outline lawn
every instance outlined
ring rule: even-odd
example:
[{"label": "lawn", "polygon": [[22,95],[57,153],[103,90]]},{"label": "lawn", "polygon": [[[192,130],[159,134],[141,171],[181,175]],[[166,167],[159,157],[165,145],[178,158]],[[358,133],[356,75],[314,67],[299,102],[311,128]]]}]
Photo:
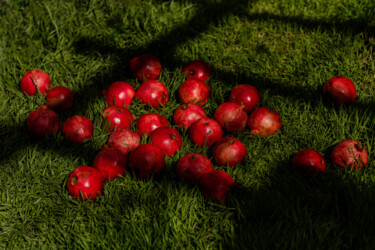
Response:
[{"label": "lawn", "polygon": [[[375,5],[373,0],[227,0],[186,0],[182,1],[140,0],[50,0],[42,1],[0,0],[0,247],[7,249],[53,248],[78,249],[110,248],[177,249],[375,249],[375,164],[373,160],[375,118]],[[160,60],[164,69],[159,79],[168,87],[170,99],[162,109],[146,108],[135,100],[128,109],[137,117],[150,111],[162,114],[173,124],[173,112],[179,105],[178,88],[185,81],[181,71],[183,65],[194,59],[202,59],[210,65],[213,73],[208,82],[212,90],[210,99],[204,108],[210,118],[220,103],[227,101],[232,88],[239,84],[252,84],[261,95],[261,106],[269,106],[281,114],[282,129],[272,136],[252,136],[247,128],[236,137],[245,144],[248,154],[244,162],[232,168],[213,166],[232,175],[239,187],[230,194],[226,205],[204,200],[198,188],[180,182],[175,174],[176,162],[190,152],[202,153],[212,159],[212,149],[195,147],[187,132],[181,131],[184,146],[177,154],[166,158],[167,166],[161,178],[141,181],[130,172],[123,177],[105,183],[103,195],[94,201],[79,201],[70,196],[66,188],[66,181],[72,170],[81,165],[90,165],[110,135],[102,125],[101,112],[107,105],[101,92],[115,81],[127,81],[136,88],[141,84],[129,71],[130,58],[145,53],[154,53]],[[72,144],[60,134],[40,139],[28,136],[25,124],[28,114],[46,101],[44,95],[28,96],[21,92],[19,85],[23,74],[32,69],[45,70],[51,77],[53,86],[68,86],[77,96],[73,110],[60,114],[60,122],[75,114],[87,116],[94,122],[94,138],[82,144]],[[364,142],[369,155],[367,168],[354,171],[337,169],[330,161],[330,152],[337,143],[346,138]],[[320,90],[327,80],[336,75],[346,76],[354,82],[358,93],[355,103],[347,107],[334,107],[323,102]],[[327,159],[327,171],[309,178],[298,175],[291,167],[292,156],[304,148],[314,148]]]}]

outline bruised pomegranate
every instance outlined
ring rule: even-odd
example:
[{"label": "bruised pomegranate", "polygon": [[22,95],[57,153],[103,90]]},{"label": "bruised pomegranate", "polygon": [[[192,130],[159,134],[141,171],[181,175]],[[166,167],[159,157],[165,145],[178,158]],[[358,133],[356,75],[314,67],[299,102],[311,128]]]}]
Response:
[{"label": "bruised pomegranate", "polygon": [[91,199],[92,200],[96,198],[102,194],[103,188],[103,178],[100,172],[95,168],[88,166],[79,166],[71,172],[68,178],[67,183],[67,189],[70,195],[78,199],[83,200]]},{"label": "bruised pomegranate", "polygon": [[112,106],[105,108],[102,115],[103,119],[103,123],[109,124],[108,125],[107,131],[113,131],[116,129],[125,129],[123,128],[129,129],[131,124],[134,120],[135,118],[127,108],[122,106]]},{"label": "bruised pomegranate", "polygon": [[188,79],[196,79],[205,82],[211,75],[211,69],[209,65],[205,62],[201,60],[193,60],[184,66],[182,70],[182,73],[185,74]]},{"label": "bruised pomegranate", "polygon": [[136,133],[130,130],[126,129],[116,129],[109,137],[107,143],[108,147],[115,148],[119,150],[125,155],[126,155],[140,144],[140,136]]},{"label": "bruised pomegranate", "polygon": [[168,127],[169,125],[168,120],[163,116],[159,114],[155,113],[148,113],[140,116],[136,121],[136,125],[138,134],[141,136],[144,134],[148,135],[150,133],[159,127]]},{"label": "bruised pomegranate", "polygon": [[62,86],[58,86],[51,88],[48,92],[46,96],[46,101],[49,106],[49,107],[58,112],[62,112],[67,111],[73,108],[75,102],[75,98],[74,94],[69,88]]},{"label": "bruised pomegranate", "polygon": [[243,162],[243,161],[247,155],[247,151],[246,148],[243,143],[239,140],[235,138],[231,137],[225,137],[220,140],[216,142],[213,148],[213,154],[215,162],[220,166],[224,166],[228,165],[228,166],[232,167]]},{"label": "bruised pomegranate", "polygon": [[189,129],[189,135],[194,144],[195,144],[200,147],[204,145],[208,146],[208,147],[212,146],[215,142],[220,140],[223,136],[223,132],[221,127],[219,123],[215,120],[211,118],[202,118],[191,125]]},{"label": "bruised pomegranate", "polygon": [[136,96],[138,100],[139,100],[146,105],[150,105],[150,106],[155,108],[159,108],[163,106],[168,102],[169,96],[168,90],[166,86],[161,82],[156,80],[150,80],[141,84],[136,91]]},{"label": "bruised pomegranate", "polygon": [[161,149],[161,150],[164,155],[171,156],[176,153],[176,151],[181,149],[182,147],[182,138],[178,131],[175,129],[171,127],[160,127],[152,131],[149,135],[149,142],[154,145]]},{"label": "bruised pomegranate", "polygon": [[141,144],[131,152],[129,156],[129,164],[135,173],[136,176],[141,179],[148,179],[152,176],[156,177],[164,170],[165,166],[165,160],[164,155],[160,149],[160,148],[152,144]]},{"label": "bruised pomegranate", "polygon": [[215,110],[214,114],[214,118],[221,126],[224,130],[228,132],[233,134],[237,134],[241,132],[245,129],[248,117],[242,106],[235,103],[230,102],[226,102],[222,104]]},{"label": "bruised pomegranate", "polygon": [[25,74],[21,80],[20,85],[21,90],[25,93],[30,96],[37,94],[37,89],[40,93],[44,94],[47,93],[51,83],[51,80],[49,76],[46,72],[39,70],[31,70]]},{"label": "bruised pomegranate", "polygon": [[188,79],[180,86],[179,91],[179,97],[181,102],[184,103],[188,103],[193,102],[198,104],[202,106],[207,102],[210,96],[210,87],[204,82],[199,80],[193,79]]},{"label": "bruised pomegranate", "polygon": [[131,59],[130,64],[130,68],[134,76],[140,81],[154,80],[158,78],[159,77],[162,70],[162,68],[161,64],[159,60],[155,55],[148,54],[145,54],[138,56]]},{"label": "bruised pomegranate", "polygon": [[368,154],[364,144],[360,142],[353,140],[344,140],[339,143],[331,152],[331,160],[332,164],[338,167],[345,168],[350,166],[352,170],[356,170],[358,167],[362,168],[367,166],[368,160]]},{"label": "bruised pomegranate", "polygon": [[217,202],[221,202],[225,205],[227,196],[231,190],[235,185],[235,183],[232,176],[225,172],[220,170],[213,170],[208,173],[202,176],[199,183],[199,188],[203,196],[206,200],[211,199]]},{"label": "bruised pomegranate", "polygon": [[199,181],[202,176],[212,171],[213,169],[211,161],[205,156],[201,154],[193,153],[189,153],[191,154],[186,155],[179,160],[177,164],[176,171],[178,178],[182,181],[192,184],[198,184]]},{"label": "bruised pomegranate", "polygon": [[199,105],[195,103],[186,103],[188,104],[183,104],[178,107],[175,111],[173,119],[174,123],[180,127],[182,129],[188,129],[192,123],[202,118],[207,117],[205,110]]},{"label": "bruised pomegranate", "polygon": [[250,113],[254,108],[254,107],[258,105],[260,101],[260,96],[257,90],[254,86],[247,84],[240,84],[242,85],[238,85],[233,88],[230,94],[229,101],[240,105],[243,105],[244,109],[247,113]]},{"label": "bruised pomegranate", "polygon": [[271,108],[267,107],[261,107],[257,108],[249,115],[247,123],[248,127],[253,135],[273,135],[279,130],[280,130],[282,123],[280,116],[276,111]]},{"label": "bruised pomegranate", "polygon": [[52,110],[47,107],[44,103],[41,107],[31,112],[28,116],[26,122],[27,129],[30,134],[37,137],[40,137],[57,133],[59,128],[59,118],[57,114]]},{"label": "bruised pomegranate", "polygon": [[356,90],[355,86],[351,80],[343,76],[336,76],[331,78],[327,81],[323,87],[323,97],[328,101],[338,106],[339,105],[349,105],[353,103],[356,97]]},{"label": "bruised pomegranate", "polygon": [[124,154],[119,150],[115,148],[112,148],[108,147],[110,148],[105,148],[100,151],[96,156],[93,162],[93,167],[99,170],[105,181],[107,181],[111,179],[117,178],[120,176],[125,176],[125,172],[127,167],[127,158],[125,154]]},{"label": "bruised pomegranate", "polygon": [[111,106],[115,105],[128,107],[131,103],[135,96],[135,90],[132,85],[126,82],[120,81],[116,81],[111,84],[107,89],[107,90],[102,91],[105,96],[105,100],[108,105]]},{"label": "bruised pomegranate", "polygon": [[84,116],[80,115],[75,115],[70,117],[63,123],[61,131],[62,135],[63,135],[68,138],[71,142],[80,143],[84,142],[90,139],[93,135],[94,130],[94,126],[91,120],[88,118]]},{"label": "bruised pomegranate", "polygon": [[301,175],[306,176],[311,176],[319,172],[324,172],[326,167],[326,162],[324,158],[319,152],[314,149],[306,148],[308,149],[303,149],[296,153],[292,161],[292,168]]}]

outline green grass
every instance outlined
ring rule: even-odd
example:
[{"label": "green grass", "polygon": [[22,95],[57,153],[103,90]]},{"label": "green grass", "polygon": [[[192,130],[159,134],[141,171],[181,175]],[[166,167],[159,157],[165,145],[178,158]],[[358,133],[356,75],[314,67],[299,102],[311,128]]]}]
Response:
[{"label": "green grass", "polygon": [[[97,0],[43,1],[0,0],[0,247],[8,249],[39,248],[70,248],[223,249],[373,249],[375,245],[373,234],[375,230],[375,165],[373,159],[375,118],[375,53],[375,3],[371,0],[310,0],[254,0],[250,1],[230,0],[141,1]],[[184,145],[180,152],[167,159],[167,167],[161,179],[142,181],[130,174],[105,184],[103,196],[93,202],[80,202],[71,197],[66,190],[66,180],[73,169],[81,165],[90,165],[109,135],[102,127],[100,113],[107,106],[101,93],[110,83],[121,79],[137,87],[140,83],[131,75],[128,64],[132,57],[144,53],[154,53],[162,62],[163,70],[160,80],[167,85],[171,96],[167,105],[159,110],[145,108],[135,101],[129,109],[137,117],[148,112],[161,113],[172,123],[173,112],[179,105],[177,90],[184,80],[180,73],[182,65],[194,59],[202,59],[211,65],[213,74],[209,82],[213,94],[204,109],[210,117],[218,105],[227,100],[233,86],[244,83],[254,85],[261,94],[261,105],[272,107],[282,115],[282,130],[272,137],[251,137],[246,130],[237,136],[247,146],[248,156],[242,165],[223,169],[231,174],[240,187],[230,195],[227,206],[204,200],[197,188],[183,184],[176,177],[174,169],[179,158],[193,151],[212,157],[210,149],[194,147],[186,132],[182,132]],[[35,68],[44,70],[51,76],[54,86],[67,86],[76,93],[77,101],[73,110],[60,115],[61,122],[73,114],[85,115],[94,121],[95,133],[91,140],[81,145],[72,145],[59,134],[49,138],[37,139],[28,136],[25,126],[26,116],[44,102],[44,96],[29,97],[20,92],[19,83],[24,73]],[[364,140],[370,156],[368,168],[354,172],[337,170],[328,160],[332,146],[344,139]],[[357,101],[349,107],[333,108],[322,103],[321,86],[334,75],[343,75],[353,80],[357,89]],[[305,179],[292,171],[290,165],[293,154],[306,147],[315,148],[326,157],[328,165],[326,173]]]}]

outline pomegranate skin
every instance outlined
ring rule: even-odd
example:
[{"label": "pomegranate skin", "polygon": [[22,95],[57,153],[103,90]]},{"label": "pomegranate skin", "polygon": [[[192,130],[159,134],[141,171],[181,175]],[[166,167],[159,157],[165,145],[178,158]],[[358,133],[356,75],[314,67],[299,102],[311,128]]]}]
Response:
[{"label": "pomegranate skin", "polygon": [[131,124],[135,119],[135,118],[127,108],[123,106],[112,106],[105,108],[103,111],[102,117],[103,119],[103,123],[107,123],[108,125],[107,131],[113,132],[116,129],[130,129]]},{"label": "pomegranate skin", "polygon": [[150,144],[141,144],[129,153],[129,164],[135,173],[136,176],[141,179],[146,180],[153,176],[157,177],[165,168],[165,159],[163,154],[161,150],[157,146]]},{"label": "pomegranate skin", "polygon": [[168,120],[163,116],[159,114],[155,113],[148,113],[140,116],[136,121],[136,126],[139,136],[141,136],[144,134],[148,135],[150,133],[159,127],[168,127],[169,125]]},{"label": "pomegranate skin", "polygon": [[227,166],[232,167],[237,164],[241,164],[244,160],[247,155],[247,151],[246,148],[243,143],[239,140],[233,137],[225,137],[220,140],[221,141],[216,142],[213,148],[213,154],[215,162],[220,166],[224,166],[229,165]]},{"label": "pomegranate skin", "polygon": [[75,169],[72,172],[69,176],[67,182],[67,189],[70,195],[80,200],[85,200],[89,199],[93,200],[102,194],[103,188],[103,177],[97,169],[90,166],[80,166]]},{"label": "pomegranate skin", "polygon": [[323,97],[330,102],[337,106],[342,105],[348,105],[352,104],[355,100],[356,96],[356,90],[355,86],[351,80],[343,76],[336,76],[331,78],[327,81],[323,87]]},{"label": "pomegranate skin", "polygon": [[158,78],[159,77],[162,70],[162,66],[159,60],[155,55],[149,54],[144,54],[139,56],[138,56],[131,59],[130,64],[130,68],[134,76],[140,81],[154,80]]},{"label": "pomegranate skin", "polygon": [[248,117],[246,112],[244,111],[243,107],[235,103],[230,102],[226,102],[222,104],[215,110],[214,115],[214,119],[219,122],[220,126],[227,132],[234,134],[237,134],[241,132],[245,129],[247,122]]},{"label": "pomegranate skin", "polygon": [[248,127],[253,135],[273,135],[279,130],[280,130],[282,123],[280,115],[276,111],[271,108],[267,107],[258,107],[249,115],[247,123]]},{"label": "pomegranate skin", "polygon": [[126,155],[135,148],[139,145],[141,140],[139,135],[136,133],[127,129],[117,129],[110,135],[108,139],[107,144],[109,147],[118,149],[119,150],[125,155]]},{"label": "pomegranate skin", "polygon": [[160,127],[152,131],[149,135],[149,142],[154,145],[161,149],[163,155],[171,156],[175,154],[176,152],[182,148],[183,139],[177,130],[173,128],[169,127]]},{"label": "pomegranate skin", "polygon": [[211,147],[214,143],[220,140],[223,136],[223,132],[221,127],[219,123],[215,120],[211,118],[202,118],[191,125],[189,129],[189,135],[194,144],[195,144],[200,147],[204,145],[208,146],[206,147]]},{"label": "pomegranate skin", "polygon": [[330,156],[332,164],[337,167],[342,168],[351,167],[352,170],[356,170],[358,167],[363,168],[367,166],[368,160],[368,154],[365,148],[363,143],[353,140],[344,140],[337,144],[335,148],[332,151]]},{"label": "pomegranate skin", "polygon": [[109,107],[110,106],[115,106],[113,105],[128,107],[131,103],[135,96],[135,90],[132,85],[126,82],[120,81],[116,81],[111,84],[107,89],[107,90],[102,91],[105,96],[105,100]]},{"label": "pomegranate skin", "polygon": [[227,196],[231,190],[235,185],[235,183],[231,175],[223,171],[219,170],[213,170],[208,173],[202,176],[199,183],[199,188],[203,196],[206,200],[211,199],[217,202],[221,203],[226,204]]},{"label": "pomegranate skin", "polygon": [[107,181],[111,179],[117,178],[120,176],[125,176],[127,165],[127,159],[126,155],[121,152],[120,150],[113,148],[105,148],[100,151],[96,156],[93,162],[93,167],[97,169],[98,169],[105,181]]},{"label": "pomegranate skin", "polygon": [[211,161],[205,156],[201,154],[194,153],[190,153],[179,159],[178,164],[177,162],[176,172],[179,179],[184,182],[192,184],[198,184],[202,176],[212,171],[213,167]]},{"label": "pomegranate skin", "polygon": [[75,115],[70,117],[63,123],[61,130],[62,135],[63,135],[68,138],[71,142],[78,143],[82,143],[90,139],[93,135],[94,130],[94,126],[91,120],[88,118],[84,116],[79,115]]},{"label": "pomegranate skin", "polygon": [[59,128],[59,118],[57,114],[52,110],[47,107],[44,103],[41,107],[31,112],[28,116],[26,122],[26,126],[29,133],[30,134],[34,136],[39,137],[45,136],[57,133]]},{"label": "pomegranate skin", "polygon": [[326,162],[324,158],[319,152],[314,149],[307,148],[301,150],[294,155],[292,162],[292,168],[298,173],[303,176],[312,176],[317,173],[320,172],[324,172],[326,168]]},{"label": "pomegranate skin", "polygon": [[193,102],[198,104],[202,106],[207,103],[208,100],[210,96],[210,87],[204,82],[199,80],[193,79],[188,79],[180,86],[179,91],[179,96],[181,103],[188,103]]},{"label": "pomegranate skin", "polygon": [[260,97],[259,93],[255,87],[251,85],[247,84],[240,84],[242,85],[238,85],[233,88],[230,94],[229,101],[244,106],[244,110],[248,113],[250,113],[254,108],[254,107],[258,105],[260,101]]},{"label": "pomegranate skin", "polygon": [[148,80],[140,85],[136,91],[136,96],[138,100],[139,100],[146,105],[150,105],[152,107],[156,108],[160,108],[165,105],[168,101],[169,97],[168,89],[167,88],[162,82],[155,80]]},{"label": "pomegranate skin", "polygon": [[25,74],[21,80],[20,85],[21,91],[22,91],[28,95],[31,96],[36,94],[38,89],[40,93],[44,94],[47,93],[51,83],[51,80],[49,76],[46,72],[39,70],[31,70]]},{"label": "pomegranate skin", "polygon": [[73,92],[68,88],[63,86],[57,86],[52,88],[51,88],[48,92],[46,96],[46,101],[50,108],[58,112],[62,112],[67,111],[73,108],[75,101],[75,96]]},{"label": "pomegranate skin", "polygon": [[191,124],[200,119],[203,118],[207,117],[205,110],[199,105],[195,103],[186,103],[188,104],[183,104],[178,107],[175,111],[173,119],[174,123],[180,127],[182,129],[183,129],[187,130],[190,126]]},{"label": "pomegranate skin", "polygon": [[188,79],[194,79],[199,80],[205,82],[211,75],[211,67],[205,62],[201,60],[194,60],[190,62],[183,67],[182,72],[186,77]]}]

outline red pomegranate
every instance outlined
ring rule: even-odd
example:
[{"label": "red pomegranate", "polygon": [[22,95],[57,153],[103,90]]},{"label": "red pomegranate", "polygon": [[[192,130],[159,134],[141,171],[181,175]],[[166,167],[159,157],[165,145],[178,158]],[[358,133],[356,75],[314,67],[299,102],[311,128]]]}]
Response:
[{"label": "red pomegranate", "polygon": [[131,124],[134,120],[135,118],[127,108],[122,106],[112,106],[105,108],[102,115],[103,119],[103,123],[109,124],[108,125],[107,131],[113,131],[116,129],[130,129]]},{"label": "red pomegranate", "polygon": [[33,136],[40,137],[57,133],[59,128],[59,118],[57,114],[52,110],[47,107],[44,103],[41,107],[31,112],[28,116],[26,122],[27,129],[29,133]]},{"label": "red pomegranate", "polygon": [[226,132],[234,134],[237,134],[241,132],[245,129],[248,117],[242,106],[235,103],[230,102],[226,102],[222,104],[215,110],[214,114],[214,118]]},{"label": "red pomegranate", "polygon": [[338,167],[345,168],[350,166],[352,170],[356,170],[358,167],[363,168],[367,166],[368,160],[368,154],[364,144],[360,142],[353,140],[344,140],[337,144],[331,153],[331,160],[332,164]]},{"label": "red pomegranate", "polygon": [[216,142],[213,148],[213,154],[215,162],[220,166],[225,166],[227,165],[231,167],[235,166],[237,164],[241,164],[244,160],[247,155],[247,151],[246,148],[243,143],[239,140],[235,138],[231,137],[225,137],[220,140]]},{"label": "red pomegranate", "polygon": [[242,85],[238,85],[233,88],[230,94],[229,101],[244,106],[244,110],[248,113],[250,113],[254,108],[254,107],[258,105],[260,101],[260,96],[257,90],[254,86],[247,84],[240,84]]},{"label": "red pomegranate", "polygon": [[49,76],[46,72],[39,70],[31,70],[25,74],[21,80],[20,85],[21,91],[22,91],[28,95],[31,96],[37,94],[37,88],[39,92],[43,94],[47,93],[51,83],[51,80]]},{"label": "red pomegranate", "polygon": [[267,107],[258,107],[249,115],[247,123],[248,127],[253,135],[273,135],[279,130],[280,130],[282,123],[280,116],[276,111],[271,108]]},{"label": "red pomegranate", "polygon": [[139,135],[141,136],[144,134],[148,135],[150,133],[159,127],[168,127],[169,125],[168,120],[163,116],[159,114],[155,113],[148,113],[140,116],[136,121],[136,127]]},{"label": "red pomegranate", "polygon": [[128,107],[131,103],[135,96],[135,90],[132,85],[126,82],[120,81],[116,81],[111,84],[107,89],[107,90],[102,91],[105,96],[106,103],[110,106],[114,105]]},{"label": "red pomegranate", "polygon": [[194,144],[195,144],[200,147],[204,145],[208,146],[208,147],[212,146],[215,142],[220,140],[223,136],[223,132],[221,127],[219,123],[215,120],[211,118],[202,118],[191,125],[189,129],[189,135]]},{"label": "red pomegranate", "polygon": [[96,156],[93,162],[93,167],[99,170],[105,181],[107,181],[111,179],[117,178],[120,176],[125,176],[127,165],[127,158],[125,154],[124,154],[119,150],[115,148],[109,148],[111,147],[103,149],[96,155]]},{"label": "red pomegranate", "polygon": [[154,145],[161,149],[161,150],[164,155],[171,156],[176,153],[176,151],[181,149],[182,147],[182,143],[183,141],[181,136],[177,130],[171,127],[160,127],[152,131],[149,135],[149,142]]},{"label": "red pomegranate", "polygon": [[75,169],[72,172],[69,176],[67,182],[67,188],[70,195],[78,199],[83,200],[91,199],[92,200],[96,198],[102,194],[103,188],[103,178],[99,171],[95,168],[88,166],[80,166]]},{"label": "red pomegranate", "polygon": [[335,105],[349,105],[353,103],[356,97],[356,90],[355,86],[351,80],[343,76],[337,76],[331,78],[327,81],[323,87],[323,97],[327,100]]},{"label": "red pomegranate", "polygon": [[185,74],[188,79],[196,79],[205,82],[211,75],[211,69],[209,65],[205,62],[201,60],[194,60],[183,66],[182,73]]},{"label": "red pomegranate", "polygon": [[204,82],[199,80],[193,79],[188,79],[180,86],[179,91],[179,97],[181,102],[184,103],[188,103],[193,102],[198,104],[202,106],[207,102],[210,96],[210,87]]},{"label": "red pomegranate", "polygon": [[50,108],[58,112],[62,112],[67,111],[73,108],[75,102],[75,98],[74,94],[69,88],[62,86],[58,86],[51,88],[47,93],[46,97],[46,101]]},{"label": "red pomegranate", "polygon": [[182,129],[183,129],[187,130],[190,126],[193,123],[198,120],[202,118],[207,117],[205,110],[199,105],[195,103],[186,103],[188,104],[183,104],[178,107],[175,111],[173,119],[174,123],[177,125]]},{"label": "red pomegranate", "polygon": [[126,155],[140,144],[140,136],[136,133],[130,130],[126,129],[117,129],[110,135],[108,139],[107,144],[109,147],[118,149],[119,150],[125,155]]},{"label": "red pomegranate", "polygon": [[70,117],[62,124],[61,133],[66,137],[72,142],[77,143],[81,143],[86,141],[90,139],[93,135],[94,130],[94,126],[91,120],[88,118],[84,116],[80,115],[75,115]]},{"label": "red pomegranate", "polygon": [[213,167],[211,161],[205,156],[201,154],[194,153],[190,153],[181,158],[180,159],[177,164],[176,171],[178,178],[182,181],[192,184],[198,184],[202,176],[212,171]]},{"label": "red pomegranate", "polygon": [[295,155],[293,158],[292,163],[292,168],[301,175],[306,176],[312,176],[317,173],[320,172],[324,172],[326,167],[326,162],[324,158],[319,152],[314,149],[307,148],[301,150],[297,153]]},{"label": "red pomegranate", "polygon": [[231,190],[235,185],[235,183],[232,176],[225,172],[220,170],[213,170],[208,173],[202,176],[199,183],[199,188],[203,196],[206,200],[211,199],[217,202],[221,202],[225,205],[227,196]]},{"label": "red pomegranate", "polygon": [[168,90],[166,86],[161,82],[156,80],[150,80],[141,84],[136,91],[136,96],[138,100],[139,100],[146,105],[150,105],[150,106],[155,108],[159,108],[163,106],[168,102],[169,96]]},{"label": "red pomegranate", "polygon": [[161,64],[159,60],[155,55],[148,54],[145,54],[138,56],[131,59],[130,64],[130,68],[134,76],[140,81],[154,80],[158,78],[159,77],[162,70],[162,68]]}]

